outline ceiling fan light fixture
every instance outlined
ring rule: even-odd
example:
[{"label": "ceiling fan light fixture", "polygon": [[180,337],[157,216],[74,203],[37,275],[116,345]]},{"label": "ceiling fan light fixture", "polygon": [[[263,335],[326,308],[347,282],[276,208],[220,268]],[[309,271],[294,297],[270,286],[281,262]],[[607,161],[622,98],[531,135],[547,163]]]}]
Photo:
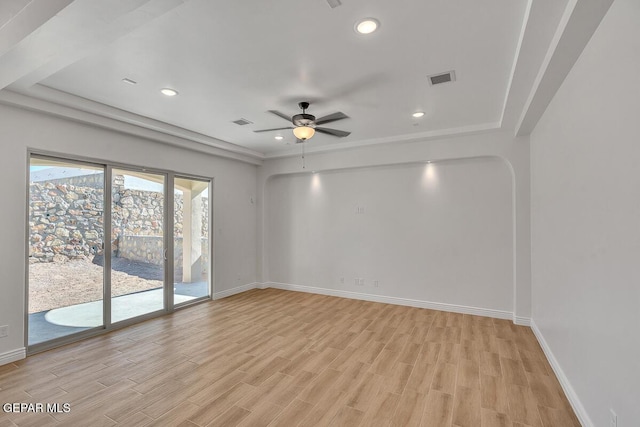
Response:
[{"label": "ceiling fan light fixture", "polygon": [[358,34],[366,35],[374,32],[378,29],[380,25],[379,21],[373,18],[366,18],[356,22],[355,29]]},{"label": "ceiling fan light fixture", "polygon": [[307,126],[300,126],[293,129],[293,132],[296,137],[297,138],[303,141],[307,140],[314,136],[315,132],[315,129],[311,127]]}]

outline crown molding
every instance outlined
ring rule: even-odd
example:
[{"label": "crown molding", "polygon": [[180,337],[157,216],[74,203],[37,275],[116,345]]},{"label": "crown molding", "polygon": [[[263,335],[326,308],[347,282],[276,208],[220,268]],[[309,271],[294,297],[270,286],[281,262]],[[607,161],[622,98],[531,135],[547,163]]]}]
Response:
[{"label": "crown molding", "polygon": [[[398,143],[415,142],[467,135],[486,133],[497,131],[501,129],[501,122],[492,122],[476,125],[459,127],[397,136],[393,136],[350,142],[342,144],[338,143],[320,146],[306,146],[305,149],[306,154],[323,153],[333,151],[339,151],[353,149],[375,145]],[[300,156],[300,148],[296,145],[287,149],[272,152],[264,154],[264,159],[271,159]]]},{"label": "crown molding", "polygon": [[242,147],[217,139],[158,121],[134,114],[49,88],[37,85],[26,94],[5,89],[0,92],[0,104],[16,107],[91,125],[155,141],[182,148],[207,154],[236,160],[257,165],[261,164],[264,157],[262,153]]},{"label": "crown molding", "polygon": [[[299,147],[295,146],[273,152],[263,153],[205,135],[93,101],[41,85],[35,85],[27,90],[16,91],[5,89],[0,92],[0,103],[88,124],[160,142],[203,153],[242,161],[260,166],[263,160],[299,156]],[[502,129],[500,121],[476,125],[437,130],[405,135],[384,137],[351,142],[344,144],[339,143],[306,148],[309,154],[360,148],[373,145],[420,141],[490,132]]]}]

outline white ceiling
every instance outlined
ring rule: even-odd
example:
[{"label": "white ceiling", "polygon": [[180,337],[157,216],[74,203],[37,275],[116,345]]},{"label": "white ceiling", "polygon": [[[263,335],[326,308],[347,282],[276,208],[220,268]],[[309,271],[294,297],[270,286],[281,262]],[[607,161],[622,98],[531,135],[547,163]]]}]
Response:
[{"label": "white ceiling", "polygon": [[22,10],[30,3],[30,0],[17,0],[3,4],[0,10],[0,28],[2,27],[12,19]]},{"label": "white ceiling", "polygon": [[[307,145],[329,149],[515,126],[564,13],[568,0],[497,0],[485,3],[474,0],[342,0],[342,5],[332,10],[325,0],[109,0],[47,0],[51,20],[32,20],[32,32],[0,52],[0,86],[15,91],[159,130],[184,135],[205,144],[221,143],[229,150],[271,156],[296,149],[291,131],[256,133],[252,130],[288,126],[287,122],[267,112],[274,109],[293,116],[299,101],[311,101],[310,113],[320,117],[340,110],[350,117],[325,126],[353,132],[343,139],[317,134]],[[20,10],[38,1],[7,0],[0,3],[0,32],[15,34]],[[382,23],[380,29],[370,36],[357,35],[353,25],[363,17],[374,17]],[[427,76],[455,69],[457,81],[431,87]],[[169,99],[158,92],[163,86],[177,89],[180,95]],[[240,127],[231,121],[242,117],[254,123]],[[427,114],[421,119],[413,119],[410,114],[419,110]],[[122,82],[123,77],[139,82],[134,86]],[[275,141],[276,134],[285,136],[284,141]]]}]

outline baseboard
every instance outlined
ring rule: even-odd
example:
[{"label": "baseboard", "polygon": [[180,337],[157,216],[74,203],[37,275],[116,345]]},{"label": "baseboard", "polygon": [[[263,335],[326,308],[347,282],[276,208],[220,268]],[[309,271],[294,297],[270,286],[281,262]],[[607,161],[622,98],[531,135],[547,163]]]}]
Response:
[{"label": "baseboard", "polygon": [[0,354],[0,366],[19,360],[26,358],[26,348],[23,347],[18,349],[7,352]]},{"label": "baseboard", "polygon": [[557,377],[575,413],[583,427],[592,427],[594,426],[585,409],[561,367],[543,336],[541,332],[536,325],[533,319],[530,320],[530,325],[534,333]]},{"label": "baseboard", "polygon": [[515,316],[514,314],[513,319],[513,323],[517,325],[526,326],[531,326],[531,318],[525,317]]},{"label": "baseboard", "polygon": [[513,313],[506,311],[465,306],[452,304],[432,302],[427,301],[385,296],[347,291],[299,285],[271,282],[265,282],[266,287],[294,291],[311,293],[332,296],[399,305],[430,309],[467,314],[489,317],[504,319],[513,319]]},{"label": "baseboard", "polygon": [[257,282],[253,282],[248,284],[236,287],[226,290],[218,292],[214,292],[212,298],[215,300],[231,296],[240,293],[259,288],[264,289],[260,287],[261,284]]}]

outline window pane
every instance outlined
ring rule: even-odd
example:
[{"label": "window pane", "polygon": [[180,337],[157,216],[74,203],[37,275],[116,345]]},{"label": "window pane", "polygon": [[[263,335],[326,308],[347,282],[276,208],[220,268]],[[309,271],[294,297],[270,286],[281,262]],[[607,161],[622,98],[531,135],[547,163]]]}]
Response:
[{"label": "window pane", "polygon": [[29,313],[28,344],[32,345],[103,325],[103,301],[104,183],[104,169],[79,163],[32,157],[30,161],[29,206],[29,258],[28,275],[29,299],[28,303]]},{"label": "window pane", "polygon": [[196,298],[209,296],[210,259],[209,238],[209,212],[210,208],[209,191],[209,182],[205,181],[176,177],[174,191],[174,304],[179,304]]},{"label": "window pane", "polygon": [[164,245],[164,175],[113,169],[112,174],[112,223],[111,294],[112,298],[111,319],[113,323],[164,309],[164,290],[163,292],[165,258]]}]

